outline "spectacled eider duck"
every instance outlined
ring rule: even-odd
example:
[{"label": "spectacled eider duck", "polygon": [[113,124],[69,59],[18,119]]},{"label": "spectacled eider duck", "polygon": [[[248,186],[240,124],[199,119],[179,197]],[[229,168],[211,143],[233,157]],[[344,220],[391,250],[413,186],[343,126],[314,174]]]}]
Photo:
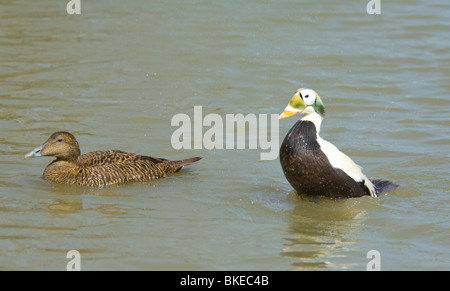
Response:
[{"label": "spectacled eider duck", "polygon": [[325,115],[325,108],[319,96],[314,90],[302,88],[296,91],[285,110],[278,118],[281,119],[299,113],[306,115],[294,124],[286,136],[280,148],[280,160],[283,171],[288,181],[298,194],[310,196],[325,197],[337,199],[342,198],[358,197],[368,195],[375,197],[383,193],[394,189],[399,186],[388,181],[380,180],[369,180],[362,172],[360,167],[351,159],[331,143],[322,139],[319,135],[321,123]]},{"label": "spectacled eider duck", "polygon": [[199,156],[178,161],[170,161],[165,159],[135,154],[117,150],[96,151],[80,155],[80,150],[78,142],[72,134],[67,132],[54,132],[46,142],[26,155],[25,158],[45,156],[52,156],[57,158],[46,167],[43,174],[44,178],[50,181],[67,184],[74,184],[88,186],[101,186],[129,182],[141,182],[164,177],[167,174],[179,171],[182,167],[192,164],[201,159]]}]

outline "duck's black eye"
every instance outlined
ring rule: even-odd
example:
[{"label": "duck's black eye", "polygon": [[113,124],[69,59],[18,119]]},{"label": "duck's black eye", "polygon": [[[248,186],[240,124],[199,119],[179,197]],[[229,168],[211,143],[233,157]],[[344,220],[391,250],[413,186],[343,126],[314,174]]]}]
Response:
[{"label": "duck's black eye", "polygon": [[56,141],[61,142],[63,141],[63,139],[59,139]]}]

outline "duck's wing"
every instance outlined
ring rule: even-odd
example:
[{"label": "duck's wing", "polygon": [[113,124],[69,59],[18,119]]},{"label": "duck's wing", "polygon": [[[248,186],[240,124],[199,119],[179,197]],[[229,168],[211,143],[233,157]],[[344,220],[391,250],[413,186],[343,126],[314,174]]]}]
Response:
[{"label": "duck's wing", "polygon": [[156,164],[160,163],[165,160],[165,159],[148,156],[139,155],[127,152],[116,150],[107,150],[105,151],[96,151],[88,153],[82,155],[78,158],[78,162],[81,166],[86,167],[104,166],[112,164],[122,163],[127,162],[134,162],[140,160],[150,161]]},{"label": "duck's wing", "polygon": [[[96,159],[90,159],[90,165],[85,164],[78,169],[78,175],[71,175],[76,177],[77,181],[75,183],[82,185],[93,186],[102,186],[127,182],[147,181],[164,177],[167,174],[176,172],[186,165],[194,163],[201,158],[193,158],[177,161],[173,161],[151,158],[153,157],[134,155],[124,159],[128,153],[115,152],[105,156],[110,159],[114,154],[117,158],[112,161],[108,160],[109,163],[95,164]],[[96,157],[103,155],[105,152],[95,153]],[[119,158],[124,158],[123,161]]]},{"label": "duck's wing", "polygon": [[350,177],[357,182],[364,182],[364,184],[368,189],[372,197],[378,197],[374,186],[370,180],[362,173],[361,167],[356,164],[352,159],[345,154],[341,152],[338,148],[331,143],[319,137],[318,142],[323,152],[327,157],[330,163],[333,167],[341,170]]}]

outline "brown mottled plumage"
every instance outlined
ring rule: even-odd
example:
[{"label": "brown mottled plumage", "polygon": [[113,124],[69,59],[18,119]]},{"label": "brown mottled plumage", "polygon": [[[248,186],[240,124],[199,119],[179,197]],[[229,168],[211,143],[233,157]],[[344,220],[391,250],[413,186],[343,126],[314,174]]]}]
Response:
[{"label": "brown mottled plumage", "polygon": [[43,156],[53,156],[57,158],[44,169],[43,177],[50,181],[67,184],[75,184],[87,186],[102,186],[120,183],[131,182],[141,182],[161,178],[168,174],[176,172],[186,165],[191,165],[202,158],[197,157],[176,161],[170,161],[165,159],[146,156],[115,150],[96,151],[81,155],[78,143],[73,135],[67,132],[56,132],[42,145],[26,155],[25,158]]}]

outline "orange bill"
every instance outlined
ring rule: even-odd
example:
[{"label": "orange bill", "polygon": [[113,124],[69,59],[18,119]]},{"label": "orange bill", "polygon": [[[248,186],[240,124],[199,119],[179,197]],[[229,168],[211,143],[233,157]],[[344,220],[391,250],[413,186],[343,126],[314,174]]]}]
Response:
[{"label": "orange bill", "polygon": [[288,111],[284,110],[283,113],[280,114],[278,118],[280,119],[285,118],[296,114],[299,112]]}]

